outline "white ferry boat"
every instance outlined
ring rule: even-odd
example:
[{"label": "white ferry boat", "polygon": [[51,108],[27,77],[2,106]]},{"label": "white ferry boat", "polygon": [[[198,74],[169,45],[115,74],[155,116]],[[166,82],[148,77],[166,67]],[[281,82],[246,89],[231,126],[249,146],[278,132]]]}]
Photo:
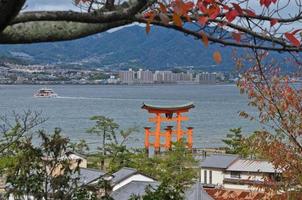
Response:
[{"label": "white ferry boat", "polygon": [[45,88],[41,88],[43,89],[39,89],[37,93],[34,94],[34,97],[44,97],[53,98],[58,96],[58,94],[57,94],[51,89]]}]

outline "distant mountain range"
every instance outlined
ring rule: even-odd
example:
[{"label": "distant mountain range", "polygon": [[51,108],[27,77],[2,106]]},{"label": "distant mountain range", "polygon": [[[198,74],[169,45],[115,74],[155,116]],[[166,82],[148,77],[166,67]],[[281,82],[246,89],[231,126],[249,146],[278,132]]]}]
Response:
[{"label": "distant mountain range", "polygon": [[[88,67],[103,67],[118,68],[139,67],[151,69],[163,69],[177,67],[191,66],[209,71],[230,71],[234,69],[234,64],[231,57],[232,52],[232,48],[215,44],[211,44],[208,48],[204,47],[201,41],[169,29],[153,26],[150,33],[146,34],[144,26],[133,25],[135,26],[126,27],[113,32],[107,32],[88,37],[73,41],[63,42],[47,43],[24,45],[0,45],[0,56],[7,57],[18,58],[33,63],[45,64],[74,65],[78,65]],[[211,54],[217,50],[221,51],[223,62],[219,65],[215,65]]]}]

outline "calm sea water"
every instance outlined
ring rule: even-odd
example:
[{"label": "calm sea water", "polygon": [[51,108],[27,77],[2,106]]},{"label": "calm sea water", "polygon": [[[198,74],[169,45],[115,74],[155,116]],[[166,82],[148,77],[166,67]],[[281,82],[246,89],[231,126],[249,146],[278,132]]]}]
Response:
[{"label": "calm sea water", "polygon": [[131,137],[128,144],[136,147],[143,146],[144,134],[143,126],[153,126],[147,120],[150,116],[146,110],[142,110],[141,106],[143,102],[159,105],[169,105],[182,104],[193,101],[196,107],[187,114],[191,119],[185,125],[194,127],[194,146],[199,147],[216,147],[222,145],[221,139],[224,138],[230,128],[242,127],[245,133],[249,133],[258,128],[256,124],[239,117],[237,112],[243,110],[253,112],[247,105],[247,99],[243,96],[239,94],[238,88],[234,85],[166,85],[132,86],[121,86],[85,85],[81,86],[77,85],[61,85],[51,86],[54,91],[59,94],[59,98],[34,98],[33,93],[40,88],[45,86],[19,85],[2,85],[0,88],[0,115],[10,115],[12,111],[21,112],[29,109],[43,112],[43,116],[49,119],[40,127],[50,131],[56,127],[62,128],[64,133],[74,141],[84,139],[93,146],[100,142],[98,138],[85,133],[86,129],[94,125],[88,118],[94,115],[103,115],[113,118],[124,128],[138,126],[140,131]]}]

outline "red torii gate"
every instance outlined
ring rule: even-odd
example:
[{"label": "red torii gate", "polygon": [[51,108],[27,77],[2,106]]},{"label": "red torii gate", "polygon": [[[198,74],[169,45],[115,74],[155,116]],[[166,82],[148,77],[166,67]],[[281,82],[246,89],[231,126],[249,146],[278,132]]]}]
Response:
[{"label": "red torii gate", "polygon": [[[149,148],[153,146],[155,154],[159,153],[162,146],[167,150],[171,149],[171,144],[173,140],[173,135],[176,135],[176,141],[181,141],[179,140],[183,139],[185,135],[187,139],[187,146],[192,149],[193,141],[193,136],[192,138],[193,131],[193,127],[188,127],[186,131],[182,129],[181,122],[189,120],[188,116],[183,116],[182,113],[188,112],[190,109],[195,107],[193,103],[189,103],[184,105],[172,106],[157,106],[143,103],[142,109],[146,109],[150,113],[157,115],[153,118],[149,118],[149,122],[155,123],[155,130],[156,131],[152,132],[150,127],[145,127],[145,147],[148,154]],[[174,126],[168,126],[165,128],[165,132],[161,132],[161,122],[176,122],[176,129],[174,130],[171,128]],[[165,143],[161,145],[161,137],[165,137]],[[152,144],[150,141],[150,136],[154,136],[154,141]],[[177,114],[174,116],[172,115]]]}]

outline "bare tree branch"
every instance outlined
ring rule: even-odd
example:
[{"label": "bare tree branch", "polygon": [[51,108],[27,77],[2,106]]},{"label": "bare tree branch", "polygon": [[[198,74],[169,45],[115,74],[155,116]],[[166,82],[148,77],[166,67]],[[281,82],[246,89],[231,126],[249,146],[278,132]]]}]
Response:
[{"label": "bare tree branch", "polygon": [[0,35],[0,44],[20,44],[31,43],[46,42],[61,41],[72,40],[85,37],[91,35],[109,30],[109,29],[122,26],[131,23],[132,21],[123,20],[109,23],[96,24],[78,23],[61,21],[55,22],[48,21],[34,22],[22,23],[7,27]]}]

